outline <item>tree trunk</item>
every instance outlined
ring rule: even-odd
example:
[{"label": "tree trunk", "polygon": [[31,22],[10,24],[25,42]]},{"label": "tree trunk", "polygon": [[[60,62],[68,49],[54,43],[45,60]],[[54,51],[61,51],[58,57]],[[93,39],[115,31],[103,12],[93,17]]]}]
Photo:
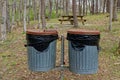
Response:
[{"label": "tree trunk", "polygon": [[68,0],[66,0],[66,15],[70,15],[69,14],[68,8],[69,4]]},{"label": "tree trunk", "polygon": [[89,10],[89,11],[92,15],[92,6],[90,1],[88,0]]},{"label": "tree trunk", "polygon": [[30,16],[31,4],[31,0],[27,0],[29,1],[29,4],[27,8],[27,23],[30,24]]},{"label": "tree trunk", "polygon": [[95,13],[95,9],[94,0],[92,0],[91,12],[93,15]]},{"label": "tree trunk", "polygon": [[33,8],[34,16],[34,20],[37,20],[37,10],[36,5],[37,7],[36,0],[33,0]]},{"label": "tree trunk", "polygon": [[40,26],[41,14],[40,16],[41,12],[41,0],[39,0],[39,9],[38,20],[38,27],[40,30]]},{"label": "tree trunk", "polygon": [[109,14],[110,12],[110,0],[107,0],[107,5],[106,10]]},{"label": "tree trunk", "polygon": [[109,31],[111,31],[112,25],[112,21],[113,9],[113,0],[110,0],[110,11],[109,24],[109,29],[108,27]]},{"label": "tree trunk", "polygon": [[117,1],[119,0],[114,0],[113,3],[113,16],[112,20],[115,21],[119,20],[118,19],[117,14]]},{"label": "tree trunk", "polygon": [[78,10],[79,14],[80,16],[82,12],[81,0],[79,0]]},{"label": "tree trunk", "polygon": [[85,0],[83,0],[83,17],[85,14]]},{"label": "tree trunk", "polygon": [[53,4],[52,0],[49,0],[49,12],[48,19],[50,19],[52,14],[52,4],[53,6],[52,2]]},{"label": "tree trunk", "polygon": [[58,18],[58,0],[56,0],[56,15]]},{"label": "tree trunk", "polygon": [[62,13],[62,0],[60,0],[60,16],[64,15]]},{"label": "tree trunk", "polygon": [[45,15],[45,0],[41,0],[41,15],[42,27],[44,30],[46,28],[46,24]]},{"label": "tree trunk", "polygon": [[63,0],[63,5],[62,3],[63,7],[63,15],[67,15],[65,13],[65,0]]},{"label": "tree trunk", "polygon": [[98,12],[98,0],[96,0],[96,15]]},{"label": "tree trunk", "polygon": [[117,7],[120,8],[120,0],[118,0]]},{"label": "tree trunk", "polygon": [[89,1],[85,0],[86,8],[86,12],[85,10],[87,16],[88,6],[88,4],[87,6],[88,2]]},{"label": "tree trunk", "polygon": [[9,33],[11,32],[10,19],[10,11],[9,4],[9,0],[6,0],[7,3],[6,4],[7,8],[6,6],[7,10],[6,8],[7,12],[7,14],[6,17],[7,15],[6,26]]},{"label": "tree trunk", "polygon": [[103,8],[103,0],[99,0],[99,5],[100,3],[99,8],[100,6],[99,11],[100,12],[102,12]]},{"label": "tree trunk", "polygon": [[73,19],[74,27],[78,27],[78,22],[76,12],[76,0],[72,0],[72,5],[73,15]]},{"label": "tree trunk", "polygon": [[26,32],[26,0],[24,0],[24,32]]},{"label": "tree trunk", "polygon": [[12,9],[12,26],[16,25],[15,24],[15,0],[13,0]]},{"label": "tree trunk", "polygon": [[23,21],[23,7],[24,9],[23,5],[24,6],[23,2],[24,4],[23,0],[20,0],[20,21]]},{"label": "tree trunk", "polygon": [[6,20],[7,16],[6,11],[6,4],[7,4],[6,0],[4,0],[2,4],[3,5],[2,10],[2,17],[1,30],[1,39],[2,41],[6,40]]},{"label": "tree trunk", "polygon": [[105,13],[106,1],[108,0],[104,0],[103,9],[103,13]]}]

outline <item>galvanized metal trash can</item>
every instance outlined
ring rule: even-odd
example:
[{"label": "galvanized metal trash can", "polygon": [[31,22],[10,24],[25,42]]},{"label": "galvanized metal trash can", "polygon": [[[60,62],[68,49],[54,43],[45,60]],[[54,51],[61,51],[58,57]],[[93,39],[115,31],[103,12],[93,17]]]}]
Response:
[{"label": "galvanized metal trash can", "polygon": [[69,70],[72,72],[79,74],[93,74],[97,72],[98,68],[98,58],[99,48],[100,32],[98,31],[85,30],[79,29],[81,30],[77,29],[79,30],[69,30],[67,33],[67,37],[69,48],[68,52],[69,54]]},{"label": "galvanized metal trash can", "polygon": [[56,56],[56,40],[58,39],[58,35],[57,31],[53,30],[52,31],[50,30],[51,31],[48,30],[40,32],[39,30],[27,30],[26,33],[27,44],[26,47],[27,45],[28,57],[28,65],[30,70],[33,71],[40,71],[45,72],[50,70],[54,68],[55,68]]}]

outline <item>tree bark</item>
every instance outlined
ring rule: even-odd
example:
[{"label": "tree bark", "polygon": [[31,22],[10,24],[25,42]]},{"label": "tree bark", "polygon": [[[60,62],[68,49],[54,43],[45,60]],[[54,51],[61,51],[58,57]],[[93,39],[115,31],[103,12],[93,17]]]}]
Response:
[{"label": "tree bark", "polygon": [[52,7],[53,3],[52,0],[49,0],[49,12],[48,19],[50,19],[52,14]]},{"label": "tree bark", "polygon": [[45,14],[45,0],[41,0],[41,17],[42,25],[42,29],[46,29],[46,25]]},{"label": "tree bark", "polygon": [[95,9],[94,0],[92,0],[91,12],[93,15],[95,13]]},{"label": "tree bark", "polygon": [[110,0],[107,0],[107,5],[106,10],[109,14],[110,12]]},{"label": "tree bark", "polygon": [[63,0],[63,4],[62,2],[63,8],[63,15],[67,15],[65,13],[65,0]]},{"label": "tree bark", "polygon": [[15,24],[15,0],[13,0],[12,9],[12,26],[16,25]]},{"label": "tree bark", "polygon": [[9,4],[9,0],[6,0],[6,4],[7,8],[6,6],[7,10],[6,8],[7,12],[6,10],[7,14],[6,16],[7,16],[6,24],[7,30],[10,34],[11,30],[10,19],[10,9]]},{"label": "tree bark", "polygon": [[104,0],[103,9],[103,13],[105,13],[106,1],[108,0]]},{"label": "tree bark", "polygon": [[109,31],[111,31],[112,25],[112,21],[113,9],[113,0],[110,0],[110,11],[109,24],[109,29],[108,27]]},{"label": "tree bark", "polygon": [[72,4],[73,16],[73,21],[74,27],[78,27],[78,22],[76,12],[76,0],[72,0]]},{"label": "tree bark", "polygon": [[26,31],[26,0],[24,0],[24,29],[23,29],[25,33]]},{"label": "tree bark", "polygon": [[56,0],[56,15],[58,18],[58,0]]},{"label": "tree bark", "polygon": [[2,41],[6,40],[6,21],[7,17],[6,10],[7,9],[6,6],[7,3],[6,0],[4,0],[2,4],[3,5],[2,10],[2,17],[1,30],[1,39]]},{"label": "tree bark", "polygon": [[119,20],[118,19],[117,14],[117,1],[119,0],[114,0],[113,4],[114,2],[113,7],[113,16],[112,20],[115,21]]},{"label": "tree bark", "polygon": [[87,16],[88,7],[87,3],[88,5],[88,0],[85,0],[86,10],[85,12]]},{"label": "tree bark", "polygon": [[60,0],[60,16],[64,15],[62,13],[62,0]]},{"label": "tree bark", "polygon": [[96,0],[96,15],[98,12],[98,0]]},{"label": "tree bark", "polygon": [[79,15],[81,15],[82,11],[81,0],[79,0],[78,11],[79,11]]},{"label": "tree bark", "polygon": [[83,0],[83,17],[85,14],[85,0]]},{"label": "tree bark", "polygon": [[24,4],[23,0],[20,0],[20,21],[23,21],[23,11],[24,13],[23,9],[24,7],[22,6],[24,6],[23,2]]},{"label": "tree bark", "polygon": [[118,0],[117,5],[118,8],[120,8],[120,0]]},{"label": "tree bark", "polygon": [[37,10],[36,5],[37,7],[36,0],[33,0],[33,8],[34,16],[34,20],[37,20]]},{"label": "tree bark", "polygon": [[68,0],[66,0],[66,15],[70,15],[69,14],[68,8],[69,4]]},{"label": "tree bark", "polygon": [[41,0],[39,0],[39,9],[38,20],[38,27],[40,30],[40,26],[41,14],[40,16],[41,12]]}]

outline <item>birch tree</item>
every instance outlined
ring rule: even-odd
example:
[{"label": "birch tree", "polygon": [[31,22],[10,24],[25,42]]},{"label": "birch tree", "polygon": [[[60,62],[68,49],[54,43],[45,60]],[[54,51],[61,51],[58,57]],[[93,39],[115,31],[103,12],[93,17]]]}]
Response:
[{"label": "birch tree", "polygon": [[25,33],[26,31],[26,0],[24,0],[24,28],[23,29]]},{"label": "birch tree", "polygon": [[12,7],[12,29],[15,25],[15,6],[16,0],[12,0],[12,4],[13,2]]},{"label": "birch tree", "polygon": [[109,24],[109,29],[108,27],[109,31],[111,31],[112,25],[112,21],[113,9],[113,0],[110,0],[110,11]]},{"label": "birch tree", "polygon": [[1,30],[1,39],[2,41],[6,40],[6,22],[7,18],[6,9],[6,2],[7,4],[6,0],[3,0],[2,5],[3,5],[2,8],[2,17]]},{"label": "birch tree", "polygon": [[40,28],[40,24],[41,16],[41,0],[39,0],[39,6],[38,10],[39,8],[38,19],[38,28]]}]

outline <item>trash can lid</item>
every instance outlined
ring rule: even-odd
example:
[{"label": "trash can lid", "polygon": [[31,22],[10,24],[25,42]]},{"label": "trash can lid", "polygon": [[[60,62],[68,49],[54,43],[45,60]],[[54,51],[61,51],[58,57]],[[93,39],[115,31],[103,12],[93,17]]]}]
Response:
[{"label": "trash can lid", "polygon": [[57,30],[45,30],[41,31],[37,29],[29,29],[26,31],[26,35],[27,34],[40,35],[57,35],[58,34]]},{"label": "trash can lid", "polygon": [[74,29],[72,30],[68,30],[67,33],[72,34],[76,34],[89,35],[99,35],[100,33],[100,31],[96,30],[92,30],[80,29]]}]

